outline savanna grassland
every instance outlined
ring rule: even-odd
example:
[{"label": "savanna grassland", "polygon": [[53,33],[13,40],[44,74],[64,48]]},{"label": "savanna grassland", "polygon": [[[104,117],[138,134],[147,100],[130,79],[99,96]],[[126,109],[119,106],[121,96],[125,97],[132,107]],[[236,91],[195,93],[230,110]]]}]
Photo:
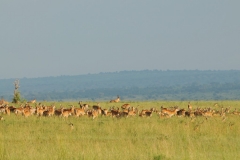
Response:
[{"label": "savanna grassland", "polygon": [[[240,101],[191,101],[192,108],[210,108],[217,110],[231,106],[230,112],[226,114],[224,119],[219,116],[214,116],[207,119],[202,116],[194,118],[173,116],[172,118],[160,117],[157,113],[153,113],[152,117],[139,117],[139,116],[124,118],[116,118],[100,116],[94,119],[84,116],[78,118],[74,116],[66,118],[56,116],[50,117],[40,117],[33,115],[27,118],[21,115],[16,116],[13,112],[10,115],[2,114],[4,120],[0,121],[0,159],[6,160],[19,159],[23,160],[56,159],[64,159],[109,160],[117,159],[126,160],[144,160],[177,159],[181,160],[186,159],[212,159],[228,159],[235,160],[240,159],[240,116],[232,114],[235,108],[240,111]],[[119,107],[125,103],[131,104],[131,106],[138,107],[138,110],[147,109],[154,107],[159,111],[161,106],[168,107],[179,106],[177,107],[187,109],[188,101],[146,101],[128,102],[110,103],[105,101],[100,103],[100,107],[108,109],[113,106]],[[58,109],[61,105],[68,109],[72,105],[79,107],[78,102],[42,102],[43,104],[48,105],[54,104]],[[84,102],[92,106],[97,102]],[[73,126],[68,125],[73,123]]]}]

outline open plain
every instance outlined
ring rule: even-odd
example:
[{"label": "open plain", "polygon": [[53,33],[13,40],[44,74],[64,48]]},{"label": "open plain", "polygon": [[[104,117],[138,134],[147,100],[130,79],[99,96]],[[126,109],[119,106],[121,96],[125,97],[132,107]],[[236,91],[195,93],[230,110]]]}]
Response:
[{"label": "open plain", "polygon": [[[8,160],[13,159],[31,160],[48,159],[84,159],[88,160],[133,159],[141,160],[150,159],[156,160],[165,159],[212,159],[240,159],[240,120],[239,122],[240,101],[136,101],[132,101],[112,103],[104,101],[96,102],[82,102],[81,105],[77,102],[37,102],[36,103],[22,104],[9,104],[4,106],[4,110],[0,114],[1,118],[0,125],[0,159]],[[16,112],[20,107],[35,109],[32,113],[28,113],[28,109],[22,112]],[[51,115],[49,109],[54,106],[55,114]],[[88,104],[87,108],[82,107],[84,104]],[[45,109],[41,115],[40,113],[41,109]],[[10,112],[6,111],[7,106]],[[85,112],[80,112],[82,108]],[[97,112],[98,108],[102,112]],[[76,113],[84,113],[78,115]],[[200,115],[197,111],[201,112]]]}]

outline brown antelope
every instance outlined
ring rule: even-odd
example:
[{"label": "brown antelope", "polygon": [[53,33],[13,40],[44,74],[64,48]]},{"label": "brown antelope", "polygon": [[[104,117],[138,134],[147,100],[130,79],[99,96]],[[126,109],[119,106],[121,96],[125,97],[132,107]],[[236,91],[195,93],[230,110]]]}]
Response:
[{"label": "brown antelope", "polygon": [[93,105],[92,108],[92,109],[97,110],[101,108],[98,102],[97,105]]},{"label": "brown antelope", "polygon": [[92,110],[92,117],[94,120],[97,116],[98,117],[99,112],[96,110]]},{"label": "brown antelope", "polygon": [[113,100],[110,100],[110,103],[116,103],[120,101],[120,97],[118,95],[117,98]]},{"label": "brown antelope", "polygon": [[129,107],[130,109],[130,104],[124,104],[120,107],[124,110],[124,109],[128,110]]},{"label": "brown antelope", "polygon": [[55,113],[55,106],[50,106],[46,108],[48,109],[44,111],[43,114],[45,116],[53,116]]},{"label": "brown antelope", "polygon": [[102,114],[101,115],[107,116],[111,116],[112,114],[110,113],[112,112],[107,109],[102,109]]},{"label": "brown antelope", "polygon": [[176,112],[180,110],[177,108],[173,109],[175,110],[170,110],[166,108],[161,108],[161,112],[169,117],[169,118],[177,114],[178,113]]},{"label": "brown antelope", "polygon": [[78,104],[80,105],[80,108],[84,108],[84,110],[87,110],[89,105],[87,104],[82,104],[82,100],[81,102],[80,100]]},{"label": "brown antelope", "polygon": [[5,108],[5,111],[7,115],[10,115],[10,110],[8,106],[8,104]]},{"label": "brown antelope", "polygon": [[17,108],[13,106],[9,106],[8,108],[10,109],[10,112],[14,113],[14,110]]},{"label": "brown antelope", "polygon": [[55,109],[54,115],[59,116],[61,116],[62,112],[61,113],[62,108],[58,109]]},{"label": "brown antelope", "polygon": [[119,117],[120,113],[119,108],[117,110],[112,108],[111,111],[112,117]]},{"label": "brown antelope", "polygon": [[145,113],[149,110],[143,109],[142,110],[139,115],[140,117],[144,117],[145,115]]},{"label": "brown antelope", "polygon": [[208,110],[202,113],[202,114],[207,120],[208,117],[212,117],[215,111],[211,110]]},{"label": "brown antelope", "polygon": [[15,109],[14,111],[15,115],[22,114],[23,113],[24,107],[21,106],[21,107]]},{"label": "brown antelope", "polygon": [[75,107],[74,112],[77,117],[82,116],[86,114],[85,111],[84,107],[82,108],[76,108]]},{"label": "brown antelope", "polygon": [[28,117],[31,115],[30,109],[28,108],[24,108],[23,113],[22,111],[23,116],[27,118]]},{"label": "brown antelope", "polygon": [[192,106],[190,105],[190,101],[188,104],[188,110],[192,110]]},{"label": "brown antelope", "polygon": [[1,106],[0,109],[0,113],[5,113],[5,106]]},{"label": "brown antelope", "polygon": [[146,111],[145,113],[146,117],[151,117],[153,112],[153,110],[149,110],[151,111]]},{"label": "brown antelope", "polygon": [[47,111],[47,107],[43,106],[37,106],[36,109],[36,114],[39,116],[43,116],[45,111]]},{"label": "brown antelope", "polygon": [[180,116],[185,116],[185,114],[186,110],[184,109],[179,109],[181,110],[177,111],[177,116],[182,117]]},{"label": "brown antelope", "polygon": [[68,118],[71,114],[72,116],[72,110],[62,108],[61,111],[61,116],[65,118]]}]

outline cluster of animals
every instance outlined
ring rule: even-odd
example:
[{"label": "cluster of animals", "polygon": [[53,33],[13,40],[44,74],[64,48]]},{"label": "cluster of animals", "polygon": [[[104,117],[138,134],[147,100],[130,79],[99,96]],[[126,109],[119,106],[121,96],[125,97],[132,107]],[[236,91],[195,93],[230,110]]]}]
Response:
[{"label": "cluster of animals", "polygon": [[[222,108],[219,110],[208,108],[199,108],[193,109],[189,102],[187,109],[181,109],[177,106],[173,107],[165,108],[163,106],[158,110],[155,108],[145,109],[139,110],[138,107],[133,107],[129,104],[124,104],[119,108],[112,107],[108,109],[103,109],[99,104],[91,106],[87,104],[83,104],[79,100],[79,107],[72,106],[68,108],[64,108],[62,105],[58,110],[54,105],[46,106],[40,103],[36,104],[36,99],[30,101],[25,104],[18,107],[10,106],[8,102],[2,99],[0,102],[0,113],[8,115],[12,113],[16,115],[23,115],[24,117],[28,117],[32,115],[36,115],[40,117],[45,116],[49,117],[52,116],[58,116],[66,118],[70,116],[74,116],[79,117],[87,115],[93,119],[97,118],[98,116],[102,116],[117,117],[117,118],[134,116],[147,117],[151,117],[155,112],[160,118],[165,117],[169,118],[175,116],[188,117],[193,118],[198,116],[202,116],[206,118],[206,119],[210,117],[217,116],[222,117],[224,121],[227,113],[228,114],[240,115],[240,113],[236,109],[230,113],[230,107],[226,108]],[[110,100],[110,103],[119,103],[120,99],[119,95],[116,99]],[[3,120],[3,116],[0,116],[0,119]],[[32,105],[35,104],[34,108]]]}]

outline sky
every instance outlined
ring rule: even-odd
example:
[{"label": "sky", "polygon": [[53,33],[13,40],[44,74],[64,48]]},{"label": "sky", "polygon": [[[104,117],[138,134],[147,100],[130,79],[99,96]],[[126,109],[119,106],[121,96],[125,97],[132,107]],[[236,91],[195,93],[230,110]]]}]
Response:
[{"label": "sky", "polygon": [[240,70],[240,0],[227,1],[211,0],[174,0],[170,1],[166,0],[123,0],[119,1],[107,0],[98,1],[96,0],[72,0],[68,1],[64,0],[1,0],[0,5],[0,54],[1,58],[0,69],[0,79],[15,78],[32,78],[53,76],[93,74],[103,72],[113,72],[135,70]]}]

